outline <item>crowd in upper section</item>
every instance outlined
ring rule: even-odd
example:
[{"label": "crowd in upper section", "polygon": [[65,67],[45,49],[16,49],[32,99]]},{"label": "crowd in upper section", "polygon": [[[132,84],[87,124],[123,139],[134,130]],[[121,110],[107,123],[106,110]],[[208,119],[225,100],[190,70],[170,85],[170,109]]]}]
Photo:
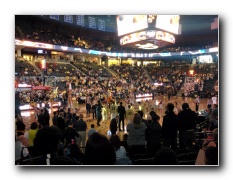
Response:
[{"label": "crowd in upper section", "polygon": [[[147,53],[152,51],[144,50],[140,49],[121,46],[119,42],[119,38],[116,34],[107,32],[100,32],[96,30],[86,29],[84,30],[80,28],[76,27],[68,28],[64,26],[62,29],[62,24],[58,24],[47,21],[38,21],[29,23],[23,20],[17,20],[15,28],[15,38],[17,39],[48,43],[56,45],[60,45],[72,47],[77,47],[86,49],[90,49],[104,51],[120,52],[124,53],[128,52],[129,53]],[[153,51],[154,53],[163,52],[177,52],[194,50],[203,49],[207,49],[211,47],[215,47],[219,44],[215,40],[211,40],[207,39],[197,43],[193,43],[190,41],[180,43],[169,46],[159,48]]]}]

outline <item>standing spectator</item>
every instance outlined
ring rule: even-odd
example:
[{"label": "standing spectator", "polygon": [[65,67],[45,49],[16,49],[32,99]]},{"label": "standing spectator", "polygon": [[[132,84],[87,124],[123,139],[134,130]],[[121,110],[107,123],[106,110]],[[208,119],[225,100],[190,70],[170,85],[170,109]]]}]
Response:
[{"label": "standing spectator", "polygon": [[47,126],[51,125],[49,124],[50,118],[49,112],[47,108],[44,107],[43,109],[44,111],[44,115],[45,125],[49,125]]},{"label": "standing spectator", "polygon": [[88,137],[89,139],[90,135],[94,133],[94,132],[98,132],[95,128],[94,124],[91,124],[91,129],[88,130]]},{"label": "standing spectator", "polygon": [[71,108],[68,108],[67,113],[67,115],[66,115],[69,123],[70,122],[72,121],[72,116],[73,116],[71,112]]},{"label": "standing spectator", "polygon": [[217,104],[217,97],[214,95],[212,98],[212,109],[214,105]]},{"label": "standing spectator", "polygon": [[59,112],[59,115],[57,121],[57,126],[61,131],[62,134],[61,141],[64,142],[63,134],[65,129],[65,125],[66,127],[65,123],[64,114],[63,112]]},{"label": "standing spectator", "polygon": [[163,101],[161,100],[158,105],[158,108],[160,112],[160,116],[162,114],[163,108]]},{"label": "standing spectator", "polygon": [[59,111],[55,111],[54,110],[53,115],[52,121],[54,126],[57,126],[58,112]]},{"label": "standing spectator", "polygon": [[92,114],[93,116],[93,120],[96,119],[96,106],[98,105],[94,104],[93,104],[91,108]]},{"label": "standing spectator", "polygon": [[128,124],[127,127],[128,136],[127,141],[129,149],[129,152],[132,154],[136,153],[140,153],[144,151],[145,149],[145,133],[146,127],[145,123],[142,123],[141,116],[137,113],[134,114],[133,122]]},{"label": "standing spectator", "polygon": [[134,115],[134,111],[135,110],[131,109],[131,105],[128,105],[128,109],[126,111],[126,118],[127,124],[132,123],[132,122]]},{"label": "standing spectator", "polygon": [[154,152],[158,150],[161,146],[161,126],[159,122],[160,118],[158,115],[156,118],[152,119],[152,123],[148,125],[145,131],[146,138],[145,136],[145,138],[147,142],[147,145],[146,145],[148,149],[152,150]]},{"label": "standing spectator", "polygon": [[119,115],[115,115],[117,116],[111,120],[110,124],[110,128],[111,134],[116,134],[117,130],[117,124],[119,119]]},{"label": "standing spectator", "polygon": [[116,116],[117,112],[117,107],[114,101],[112,101],[112,103],[110,107],[110,119],[112,119]]},{"label": "standing spectator", "polygon": [[118,110],[117,111],[119,114],[119,124],[118,125],[119,131],[122,131],[121,126],[122,123],[123,132],[125,128],[124,127],[124,119],[126,115],[126,111],[124,105],[123,107],[122,102],[120,102],[120,106],[118,106]]},{"label": "standing spectator", "polygon": [[26,131],[24,135],[28,141],[28,145],[30,146],[34,146],[33,141],[35,137],[38,130],[39,130],[39,126],[37,122],[33,122],[30,127],[30,128],[27,132]]},{"label": "standing spectator", "polygon": [[16,91],[15,94],[15,115],[20,115],[21,113],[21,111],[19,107],[20,107],[20,95],[19,97],[20,92],[18,91]]},{"label": "standing spectator", "polygon": [[177,141],[178,123],[178,115],[175,114],[173,110],[174,110],[174,105],[172,103],[168,103],[167,106],[167,114],[164,116],[162,126],[162,132],[163,142],[164,146],[171,148],[175,151],[177,147]]},{"label": "standing spectator", "polygon": [[197,113],[199,109],[200,100],[198,95],[195,100],[195,109]]},{"label": "standing spectator", "polygon": [[74,141],[74,143],[76,142],[75,137],[77,137],[78,139],[79,135],[75,129],[73,128],[73,124],[70,122],[69,121],[68,128],[67,127],[64,131],[63,137],[64,137],[66,141],[65,142],[65,147],[66,147]]},{"label": "standing spectator", "polygon": [[212,104],[212,100],[210,96],[209,96],[207,100],[207,108],[210,109]]},{"label": "standing spectator", "polygon": [[194,132],[196,128],[196,126],[197,114],[189,108],[189,107],[188,103],[183,103],[182,106],[182,111],[178,113],[179,120],[178,121],[179,139],[179,147],[183,149],[183,148],[190,147],[188,148],[192,147],[192,143],[194,142]]},{"label": "standing spectator", "polygon": [[79,147],[82,148],[80,147],[85,147],[86,145],[86,135],[87,125],[85,121],[84,122],[83,117],[84,119],[83,114],[80,114],[79,116],[79,120],[75,122],[74,127],[78,133],[79,134],[78,143]]},{"label": "standing spectator", "polygon": [[18,136],[23,135],[24,135],[26,125],[24,123],[21,115],[19,114],[17,115],[16,116],[16,131]]},{"label": "standing spectator", "polygon": [[40,109],[39,111],[38,118],[39,128],[44,127],[46,123],[45,121],[44,110],[45,109]]},{"label": "standing spectator", "polygon": [[90,117],[91,110],[91,106],[90,101],[87,101],[86,106],[86,117]]},{"label": "standing spectator", "polygon": [[100,101],[99,100],[96,108],[97,125],[100,126],[100,122],[102,119],[102,107],[103,107]]}]

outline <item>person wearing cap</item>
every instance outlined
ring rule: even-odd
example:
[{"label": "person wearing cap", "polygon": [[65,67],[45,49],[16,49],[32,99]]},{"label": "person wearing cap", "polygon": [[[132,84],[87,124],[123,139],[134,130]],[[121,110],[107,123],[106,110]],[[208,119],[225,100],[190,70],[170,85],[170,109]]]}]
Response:
[{"label": "person wearing cap", "polygon": [[192,143],[194,142],[194,134],[196,127],[197,114],[189,108],[189,104],[187,103],[183,103],[182,106],[182,112],[181,110],[178,114],[178,121],[179,139],[179,148],[184,149],[182,148],[192,147]]},{"label": "person wearing cap", "polygon": [[119,115],[117,115],[111,120],[110,124],[110,128],[111,134],[116,134],[117,130],[117,124],[119,119]]}]

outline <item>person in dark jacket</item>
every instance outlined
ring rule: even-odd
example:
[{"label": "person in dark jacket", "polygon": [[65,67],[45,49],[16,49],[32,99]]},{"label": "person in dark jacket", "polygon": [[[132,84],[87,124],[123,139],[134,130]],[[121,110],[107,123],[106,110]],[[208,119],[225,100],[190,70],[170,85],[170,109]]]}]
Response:
[{"label": "person in dark jacket", "polygon": [[157,117],[153,119],[151,124],[148,125],[145,131],[147,144],[147,148],[153,151],[154,152],[158,150],[161,146],[161,126],[159,122],[160,118],[161,117],[157,115]]},{"label": "person in dark jacket", "polygon": [[72,138],[74,142],[76,142],[75,137],[77,137],[78,139],[79,135],[75,129],[74,130],[73,125],[71,122],[68,124],[68,128],[65,129],[64,132],[63,138],[64,137],[66,141],[65,146],[66,146],[72,143]]},{"label": "person in dark jacket", "polygon": [[93,104],[91,108],[93,117],[93,120],[96,119],[96,108],[97,104]]},{"label": "person in dark jacket", "polygon": [[197,114],[189,108],[189,107],[188,103],[183,103],[182,106],[182,111],[178,113],[179,120],[178,121],[179,139],[179,146],[181,149],[186,148],[191,148],[194,141],[194,134],[196,127]]},{"label": "person in dark jacket", "polygon": [[124,119],[126,115],[126,111],[124,105],[123,107],[122,102],[120,102],[120,107],[119,105],[117,111],[119,114],[119,124],[118,125],[119,131],[122,131],[121,126],[122,123],[123,132],[125,128],[124,127]]},{"label": "person in dark jacket", "polygon": [[97,125],[100,126],[100,124],[99,124],[102,119],[102,107],[103,107],[100,101],[98,101],[98,103],[96,107],[96,113],[97,121]]},{"label": "person in dark jacket", "polygon": [[44,107],[43,109],[44,111],[43,110],[44,114],[45,125],[49,125],[48,126],[50,125],[49,120],[50,122],[50,117],[48,109]]},{"label": "person in dark jacket", "polygon": [[175,151],[177,147],[177,141],[178,123],[178,115],[177,115],[173,112],[174,108],[174,105],[172,103],[168,103],[167,106],[167,112],[163,119],[162,128],[162,135],[164,146],[171,148]]},{"label": "person in dark jacket", "polygon": [[59,112],[59,115],[57,121],[57,127],[61,130],[62,134],[62,136],[61,141],[64,142],[63,134],[65,129],[66,123],[65,125],[64,113],[63,112]]},{"label": "person in dark jacket", "polygon": [[115,115],[117,116],[111,120],[110,124],[110,128],[111,134],[116,134],[117,128],[117,124],[119,119],[119,115]]}]

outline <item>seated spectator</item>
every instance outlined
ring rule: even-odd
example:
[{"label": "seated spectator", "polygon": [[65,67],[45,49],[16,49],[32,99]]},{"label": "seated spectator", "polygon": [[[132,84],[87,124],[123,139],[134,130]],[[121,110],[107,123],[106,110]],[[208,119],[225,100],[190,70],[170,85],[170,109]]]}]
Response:
[{"label": "seated spectator", "polygon": [[76,162],[82,164],[84,160],[85,155],[84,154],[80,149],[80,147],[78,146],[79,145],[73,142],[72,144],[68,145],[67,150],[67,154],[66,152],[67,157],[71,158],[73,160],[78,161]]},{"label": "seated spectator", "polygon": [[205,150],[205,156],[204,161],[206,165],[218,165],[218,148],[216,147],[210,146],[211,147],[207,147]]},{"label": "seated spectator", "polygon": [[127,157],[125,148],[122,145],[121,147],[121,142],[119,136],[115,134],[110,137],[110,141],[112,144],[115,150],[116,154],[116,160],[115,165],[131,165],[132,163],[130,159],[128,158],[130,157]]},{"label": "seated spectator", "polygon": [[161,147],[157,152],[155,158],[154,164],[157,165],[177,165],[178,163],[175,152],[171,149],[168,147]]},{"label": "seated spectator", "polygon": [[107,137],[101,134],[97,133],[93,133],[89,138],[87,141],[85,151],[85,157],[84,164],[87,165],[114,165],[114,164],[116,160],[116,154],[114,148]]},{"label": "seated spectator", "polygon": [[28,143],[28,142],[25,137],[24,135],[21,135],[16,138],[15,147],[15,163],[18,164],[22,157],[21,156],[21,150],[22,152],[23,158],[27,157],[29,154],[29,152],[27,148],[24,147],[27,147]]},{"label": "seated spectator", "polygon": [[15,119],[16,117],[16,131],[18,136],[23,135],[24,135],[26,125],[24,123],[21,115],[17,114],[19,115],[16,115]]},{"label": "seated spectator", "polygon": [[213,134],[206,135],[208,136],[207,137],[204,141],[202,145],[202,149],[204,150],[208,147],[212,146],[213,147],[218,147],[218,128],[216,128],[213,130]]},{"label": "seated spectator", "polygon": [[214,109],[213,110],[211,114],[210,127],[210,129],[211,131],[215,129],[216,128],[218,128],[218,109],[216,108]]},{"label": "seated spectator", "polygon": [[123,136],[123,140],[121,142],[121,146],[123,146],[125,148],[126,152],[129,152],[129,149],[127,141],[128,135],[129,134],[124,134]]},{"label": "seated spectator", "polygon": [[45,126],[38,130],[38,131],[34,140],[34,146],[37,151],[41,154],[41,157],[38,159],[36,159],[29,163],[31,165],[77,165],[79,164],[75,161],[69,159],[64,156],[60,156],[57,154],[59,150],[60,146],[59,146],[62,133],[60,129],[58,127],[54,126],[50,127],[51,126]]},{"label": "seated spectator", "polygon": [[114,148],[116,153],[116,158],[125,158],[126,156],[126,151],[124,147],[122,145],[121,147],[120,139],[118,135],[115,134],[110,137],[110,141]]}]

